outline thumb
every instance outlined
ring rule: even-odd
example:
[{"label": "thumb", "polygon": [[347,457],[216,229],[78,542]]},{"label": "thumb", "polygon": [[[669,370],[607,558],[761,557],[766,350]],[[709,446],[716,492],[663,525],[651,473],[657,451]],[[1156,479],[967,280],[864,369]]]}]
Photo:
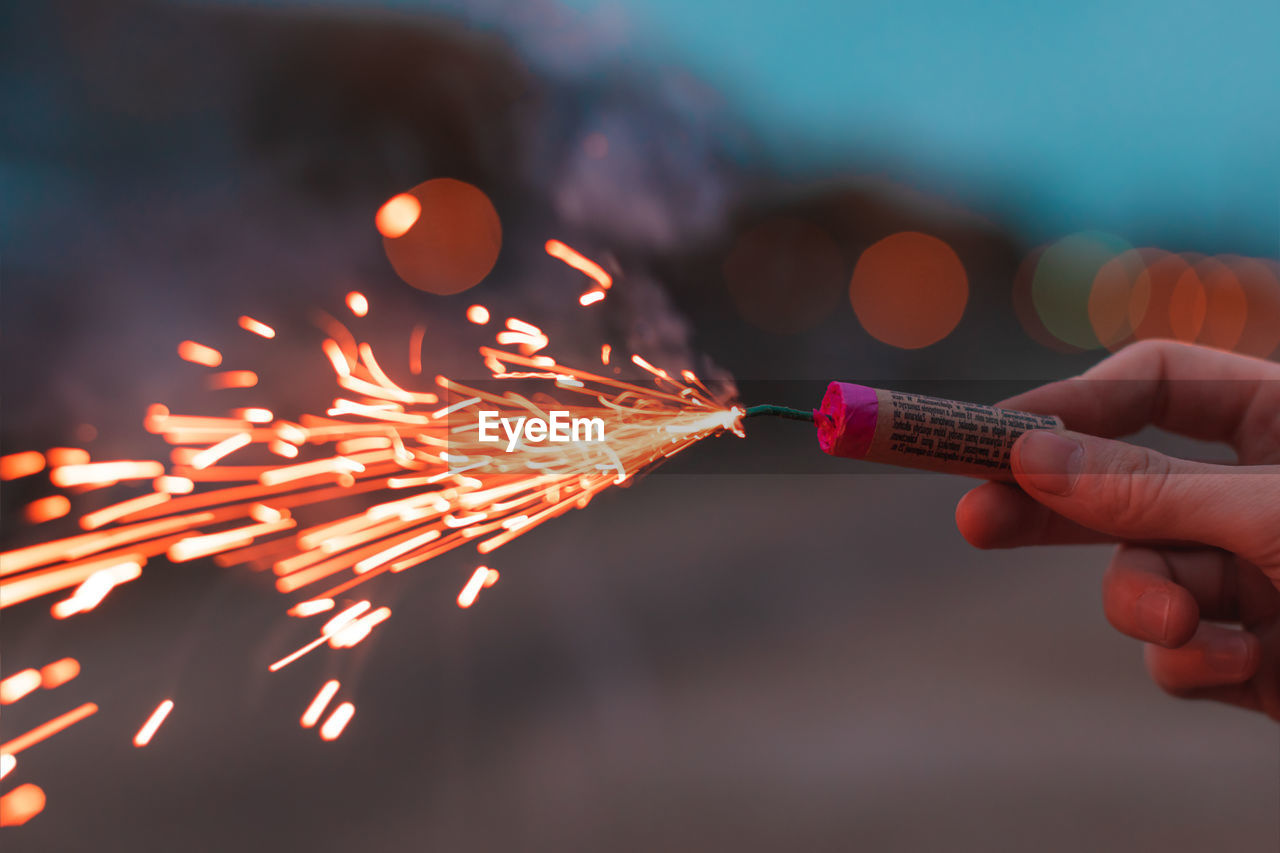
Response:
[{"label": "thumb", "polygon": [[1033,430],[1021,436],[1012,448],[1011,463],[1016,482],[1034,499],[1073,521],[1121,538],[1191,540],[1225,548],[1272,570],[1280,567],[1280,466],[1222,466],[1182,460],[1129,444],[1068,431]]}]

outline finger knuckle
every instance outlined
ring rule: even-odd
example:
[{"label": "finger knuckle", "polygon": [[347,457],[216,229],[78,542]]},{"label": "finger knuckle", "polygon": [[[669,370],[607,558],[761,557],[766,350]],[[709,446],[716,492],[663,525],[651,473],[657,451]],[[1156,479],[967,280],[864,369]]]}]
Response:
[{"label": "finger knuckle", "polygon": [[1108,514],[1111,523],[1121,529],[1141,528],[1163,507],[1170,482],[1170,467],[1168,461],[1158,455],[1143,453],[1127,453],[1117,455],[1097,482],[1100,493],[1100,504]]}]

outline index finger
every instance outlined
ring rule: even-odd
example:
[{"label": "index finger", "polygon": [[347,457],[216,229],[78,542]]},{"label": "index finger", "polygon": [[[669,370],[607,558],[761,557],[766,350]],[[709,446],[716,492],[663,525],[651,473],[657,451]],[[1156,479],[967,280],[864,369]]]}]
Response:
[{"label": "index finger", "polygon": [[1135,344],[1100,362],[1081,376],[1045,385],[1003,401],[1001,407],[1060,416],[1069,429],[1108,438],[1127,436],[1150,424],[1196,439],[1227,442],[1243,455],[1280,456],[1280,365],[1266,360],[1178,342],[1150,340]]}]

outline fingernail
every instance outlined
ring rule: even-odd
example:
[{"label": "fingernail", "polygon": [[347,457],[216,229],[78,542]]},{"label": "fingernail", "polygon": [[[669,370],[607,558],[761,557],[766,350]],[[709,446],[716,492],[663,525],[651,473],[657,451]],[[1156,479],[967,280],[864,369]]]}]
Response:
[{"label": "fingernail", "polygon": [[1141,594],[1135,604],[1135,614],[1138,626],[1146,639],[1162,641],[1167,640],[1167,629],[1171,606],[1171,597],[1164,591],[1151,590]]},{"label": "fingernail", "polygon": [[1245,636],[1237,631],[1224,634],[1216,634],[1207,639],[1204,648],[1205,660],[1212,669],[1224,675],[1233,675],[1241,673],[1245,670],[1249,659],[1249,645]]},{"label": "fingernail", "polygon": [[1082,466],[1083,448],[1078,442],[1062,434],[1046,430],[1036,430],[1026,433],[1019,441],[1019,461],[1025,478],[1034,488],[1057,495],[1067,495],[1073,490]]}]

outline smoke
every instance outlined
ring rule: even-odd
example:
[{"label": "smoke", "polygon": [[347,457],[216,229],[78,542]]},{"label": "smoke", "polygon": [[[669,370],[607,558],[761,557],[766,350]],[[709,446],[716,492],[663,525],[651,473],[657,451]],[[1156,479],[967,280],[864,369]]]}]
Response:
[{"label": "smoke", "polygon": [[[324,392],[296,379],[320,376],[315,335],[308,337],[305,319],[313,306],[337,310],[347,289],[364,289],[375,306],[362,334],[399,353],[417,321],[428,325],[428,375],[479,373],[476,330],[461,320],[471,300],[544,326],[561,358],[597,358],[601,341],[632,348],[663,367],[699,367],[691,332],[651,270],[655,259],[720,233],[739,178],[725,144],[734,134],[711,94],[671,71],[625,68],[614,58],[626,37],[625,21],[609,11],[575,17],[551,3],[534,4],[513,17],[505,4],[444,5],[436,16],[344,11],[260,10],[152,2],[101,4],[81,0],[17,6],[6,13],[0,79],[15,108],[0,141],[0,167],[8,179],[0,216],[6,225],[3,358],[24,370],[5,372],[5,447],[75,443],[75,425],[93,423],[101,436],[94,452],[128,455],[146,404],[161,399],[175,408],[208,405],[191,371],[172,355],[184,337],[230,347],[238,313],[261,314],[285,332],[251,366],[278,377],[279,409],[313,407]],[[500,212],[504,234],[503,254],[487,281],[457,297],[429,297],[396,280],[372,224],[373,212],[391,194],[444,175],[482,187]],[[620,283],[605,303],[585,311],[575,301],[587,282],[541,252],[552,236],[612,265]]]}]

